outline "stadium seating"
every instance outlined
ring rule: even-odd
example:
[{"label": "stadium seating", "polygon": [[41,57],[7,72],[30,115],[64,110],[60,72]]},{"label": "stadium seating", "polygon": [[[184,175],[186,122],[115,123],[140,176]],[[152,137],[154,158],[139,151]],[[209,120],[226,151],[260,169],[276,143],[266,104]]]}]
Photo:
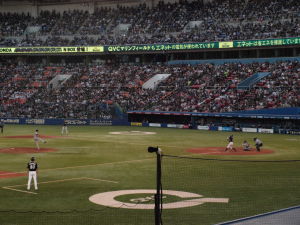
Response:
[{"label": "stadium seating", "polygon": [[[285,106],[299,106],[300,67],[299,62],[239,63],[212,64],[208,63],[191,66],[187,65],[93,65],[70,63],[43,66],[34,64],[24,65],[18,62],[4,62],[0,67],[1,116],[30,117],[34,118],[43,117],[97,118],[107,113],[102,106],[106,104],[118,104],[125,110],[189,111],[196,112],[228,112],[242,110],[280,107]],[[300,36],[299,17],[300,1],[296,0],[250,0],[243,4],[238,0],[230,1],[218,0],[205,4],[201,1],[170,3],[161,2],[151,9],[144,4],[129,7],[119,6],[115,8],[96,8],[92,14],[86,11],[74,10],[61,13],[54,11],[41,11],[36,18],[26,14],[0,13],[0,46],[52,46],[117,44],[167,43],[238,40]],[[264,72],[271,73],[246,90],[241,90],[237,88],[240,83],[254,74]],[[155,89],[143,89],[143,83],[157,74],[171,74],[168,78],[158,84]],[[68,75],[72,77],[57,89],[49,83],[56,75]]]},{"label": "stadium seating", "polygon": [[[287,62],[261,63],[253,63],[247,64],[235,63],[219,65],[201,64],[195,66],[183,65],[164,66],[160,65],[135,66],[123,65],[119,66],[71,64],[42,67],[38,65],[18,65],[3,66],[0,71],[1,85],[1,114],[7,116],[38,118],[40,116],[52,118],[97,118],[106,114],[106,110],[101,110],[101,106],[108,104],[118,104],[125,110],[185,111],[194,112],[226,112],[267,108],[300,106],[300,67],[299,62]],[[239,90],[236,85],[241,81],[257,72],[267,71],[272,74],[264,78],[247,90]],[[154,90],[142,88],[144,82],[159,73],[171,74],[168,78],[160,83]],[[54,88],[49,85],[54,76],[64,74],[73,75],[61,88]],[[12,87],[7,90],[7,86]]]},{"label": "stadium seating", "polygon": [[[260,1],[250,0],[244,5],[239,0],[231,1],[217,1],[206,4],[199,1],[190,2],[182,1],[173,4],[160,2],[157,6],[150,8],[143,4],[138,6],[110,8],[96,8],[93,14],[83,11],[76,10],[59,13],[55,11],[42,11],[36,19],[29,15],[19,14],[0,13],[0,33],[2,37],[1,46],[45,46],[113,44],[169,43],[219,41],[274,38],[283,37],[295,37],[300,35],[299,18],[300,3],[296,0],[276,0],[272,1],[264,0]],[[31,33],[27,32],[30,27],[37,27],[36,32]],[[121,30],[117,28],[125,24],[128,29]]]}]

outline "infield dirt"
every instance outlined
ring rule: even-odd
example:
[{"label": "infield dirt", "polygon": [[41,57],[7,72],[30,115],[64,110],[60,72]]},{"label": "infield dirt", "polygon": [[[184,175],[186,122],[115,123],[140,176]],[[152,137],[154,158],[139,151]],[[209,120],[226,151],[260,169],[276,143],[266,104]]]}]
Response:
[{"label": "infield dirt", "polygon": [[185,151],[192,153],[200,154],[213,155],[248,155],[267,154],[271,154],[275,152],[272,150],[267,149],[263,149],[259,152],[255,150],[257,149],[253,149],[249,151],[245,151],[241,148],[236,148],[236,151],[225,151],[225,148],[221,147],[207,147],[203,148],[194,148],[188,149]]}]

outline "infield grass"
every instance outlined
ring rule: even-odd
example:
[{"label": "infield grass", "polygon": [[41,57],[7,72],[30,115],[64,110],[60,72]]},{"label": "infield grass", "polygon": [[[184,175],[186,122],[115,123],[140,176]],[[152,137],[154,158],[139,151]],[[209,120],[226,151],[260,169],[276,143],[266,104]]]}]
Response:
[{"label": "infield grass", "polygon": [[[35,156],[39,165],[39,190],[33,194],[19,191],[26,191],[27,177],[0,178],[0,225],[126,225],[154,225],[154,214],[153,210],[115,208],[106,207],[89,202],[89,197],[98,193],[121,190],[146,189],[156,189],[156,156],[147,152],[147,146],[158,146],[162,149],[164,154],[206,159],[237,160],[243,161],[222,161],[163,157],[163,177],[162,181],[163,189],[190,192],[201,195],[206,198],[229,198],[229,203],[205,203],[201,205],[191,207],[174,209],[164,209],[162,215],[164,225],[203,225],[214,224],[243,217],[250,216],[293,206],[300,205],[300,162],[245,162],[245,160],[267,161],[290,160],[300,160],[300,137],[288,135],[219,132],[175,129],[131,127],[103,127],[69,126],[69,137],[64,138],[48,139],[46,144],[41,143],[39,147],[56,148],[56,152],[29,154],[6,154],[0,153],[0,171],[19,172],[25,172],[27,163],[31,156]],[[241,146],[242,141],[246,139],[253,146],[253,137],[259,137],[264,143],[263,148],[274,150],[274,154],[258,155],[199,155],[186,152],[187,148],[208,147],[225,147],[227,143],[226,139],[229,134],[234,134],[235,146]],[[15,147],[35,147],[32,139],[11,139],[4,136],[31,135],[37,127],[43,135],[60,136],[60,126],[44,126],[6,125],[3,136],[0,140],[0,148]],[[120,202],[140,204],[134,199],[146,199],[142,204],[154,204],[150,194],[130,194],[116,197]],[[136,131],[157,132],[152,135],[142,135],[137,132],[130,135],[113,135],[108,132]],[[166,196],[164,203],[180,201],[180,197]],[[17,190],[6,189],[2,187],[9,187]]]}]

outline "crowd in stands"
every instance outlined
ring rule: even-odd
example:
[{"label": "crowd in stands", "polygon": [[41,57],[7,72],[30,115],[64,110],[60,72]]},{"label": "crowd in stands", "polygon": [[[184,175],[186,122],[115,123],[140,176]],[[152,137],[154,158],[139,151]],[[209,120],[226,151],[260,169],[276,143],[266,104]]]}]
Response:
[{"label": "crowd in stands", "polygon": [[[274,63],[252,63],[248,64],[234,63],[220,65],[206,64],[200,64],[195,66],[185,65],[96,65],[72,64],[45,66],[38,65],[4,64],[0,67],[0,87],[1,101],[0,117],[59,118],[98,118],[108,113],[109,105],[118,105],[124,110],[144,110],[167,111],[196,112],[226,112],[267,108],[287,107],[300,106],[300,62],[294,62],[286,61]],[[237,85],[242,81],[257,72],[268,72],[272,74],[245,90],[238,89]],[[143,83],[157,74],[171,74],[167,79],[160,83],[153,89],[143,89]],[[63,84],[56,86],[49,85],[56,75],[72,75]]]},{"label": "crowd in stands", "polygon": [[21,14],[13,13],[0,13],[0,35],[3,36],[21,36],[24,32],[29,22],[32,18],[30,15]]},{"label": "crowd in stands", "polygon": [[[107,115],[109,109],[108,105],[118,104],[124,110],[184,111],[193,112],[226,112],[267,108],[300,106],[300,62],[286,62],[272,63],[255,63],[245,64],[239,63],[218,65],[208,64],[200,64],[195,66],[179,65],[170,66],[164,65],[99,65],[67,64],[47,66],[17,63],[2,63],[0,67],[0,117],[97,118]],[[165,43],[223,41],[300,36],[300,0],[217,0],[206,4],[201,1],[170,3],[161,2],[151,9],[144,4],[130,7],[119,6],[115,8],[96,8],[92,15],[85,11],[75,10],[61,13],[54,11],[41,11],[38,17],[34,18],[28,14],[0,13],[0,46],[68,46]],[[238,83],[257,72],[268,72],[272,73],[248,89],[242,90],[237,88]],[[143,89],[142,84],[156,74],[172,74],[154,89]],[[54,87],[50,81],[60,74],[72,76],[63,84]],[[29,32],[30,28],[39,28],[34,32]]]},{"label": "crowd in stands", "polygon": [[[181,70],[176,77],[176,73],[167,80],[165,85],[167,89],[170,84],[176,84],[174,88],[168,89],[173,91],[170,95],[152,107],[152,110],[167,111],[181,111],[204,112],[227,112],[245,110],[250,110],[266,108],[300,106],[300,94],[299,90],[300,84],[300,72],[299,63],[283,62],[273,64],[266,63],[238,64],[210,65],[203,64],[184,71]],[[263,72],[265,71],[272,72],[272,76],[262,80],[253,87],[247,90],[241,90],[236,87],[243,80],[257,72]],[[181,101],[176,101],[178,99]]]},{"label": "crowd in stands", "polygon": [[[76,10],[60,13],[53,11],[42,11],[37,18],[22,14],[0,13],[0,35],[3,39],[0,43],[3,47],[16,45],[21,46],[83,45],[106,44],[112,45],[117,44],[175,43],[184,42],[199,42],[256,39],[300,36],[300,1],[296,0],[216,0],[210,3],[205,4],[201,1],[172,3],[160,3],[151,9],[144,4],[130,7],[119,6],[115,8],[96,8],[93,14],[83,11]],[[41,29],[33,35],[28,35],[26,28],[30,26],[37,26]],[[128,29],[123,30],[121,25],[129,24]],[[14,35],[15,38],[6,38]]]}]

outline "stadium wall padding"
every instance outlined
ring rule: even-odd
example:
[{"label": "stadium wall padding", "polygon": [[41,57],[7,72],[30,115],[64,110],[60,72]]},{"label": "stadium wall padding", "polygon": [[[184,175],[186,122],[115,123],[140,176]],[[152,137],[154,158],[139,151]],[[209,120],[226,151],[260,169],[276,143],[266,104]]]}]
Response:
[{"label": "stadium wall padding", "polygon": [[[147,127],[167,128],[192,129],[216,131],[222,131],[231,132],[236,131],[243,132],[266,133],[295,134],[300,136],[300,128],[294,129],[287,129],[272,127],[274,128],[249,126],[245,125],[241,127],[213,125],[202,126],[195,124],[179,124],[160,122],[146,122],[128,121],[128,115],[125,113],[123,119],[104,118],[98,119],[56,119],[42,118],[38,119],[26,118],[1,118],[4,124],[45,125],[63,125],[63,123],[70,125],[80,126],[84,125],[89,126],[124,126]],[[139,114],[169,116],[181,116],[183,115],[191,117],[197,116],[223,118],[247,118],[262,119],[273,118],[284,120],[292,120],[296,121],[300,120],[300,107],[293,107],[289,108],[267,109],[257,110],[226,113],[204,113],[170,112],[131,111],[128,113]]]},{"label": "stadium wall padding", "polygon": [[244,113],[249,114],[260,114],[277,115],[300,115],[300,107],[290,107],[286,108],[279,108],[269,109],[265,109],[246,111],[240,111],[235,113],[239,113],[244,114]]}]

